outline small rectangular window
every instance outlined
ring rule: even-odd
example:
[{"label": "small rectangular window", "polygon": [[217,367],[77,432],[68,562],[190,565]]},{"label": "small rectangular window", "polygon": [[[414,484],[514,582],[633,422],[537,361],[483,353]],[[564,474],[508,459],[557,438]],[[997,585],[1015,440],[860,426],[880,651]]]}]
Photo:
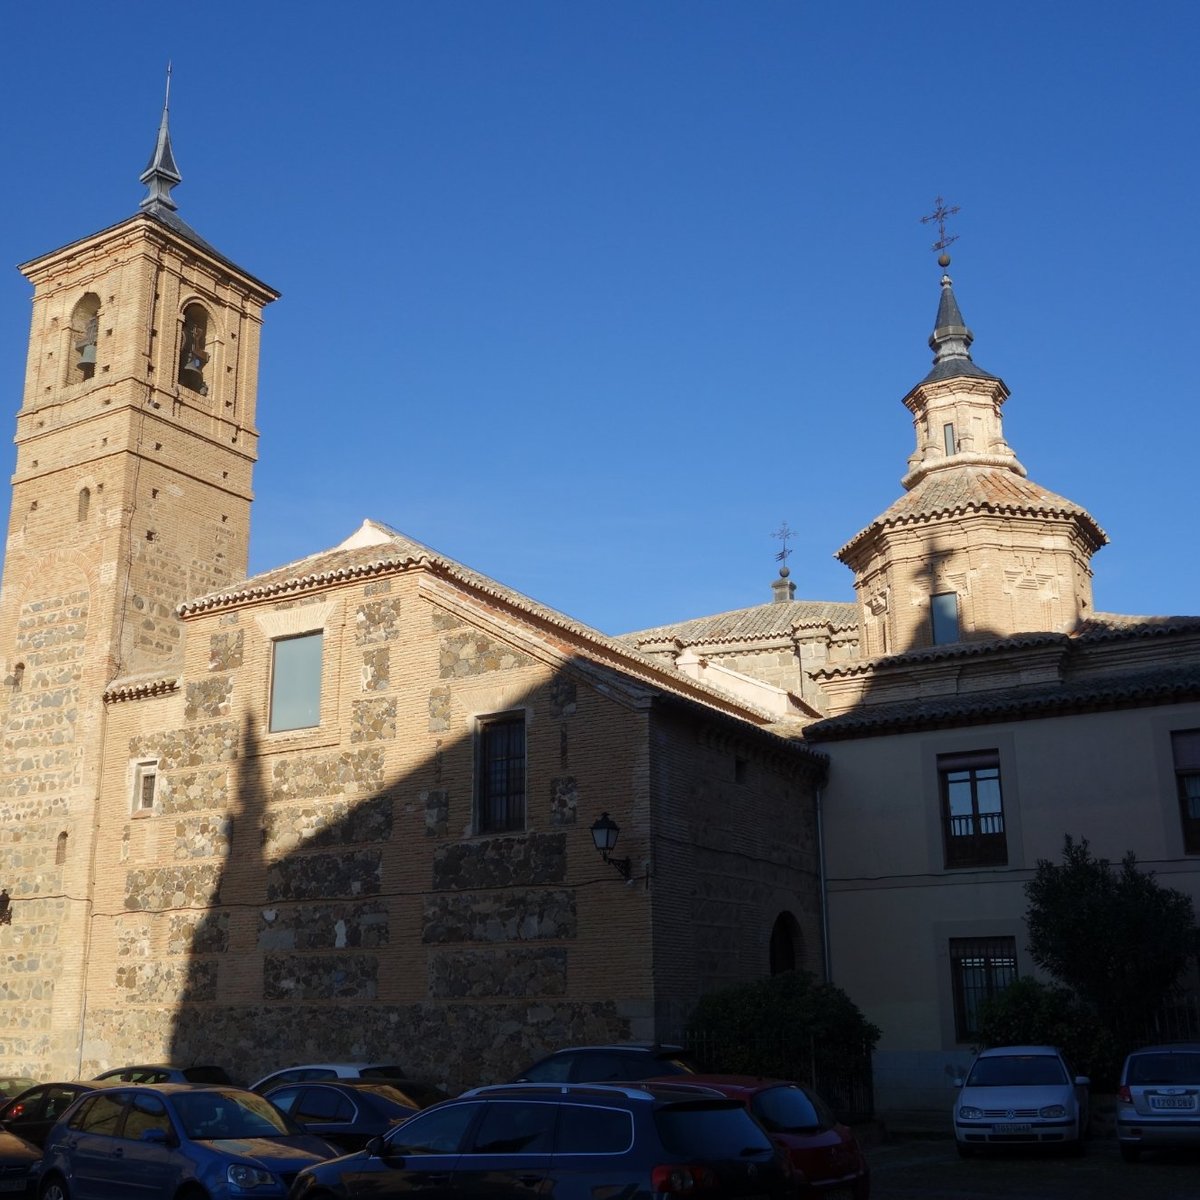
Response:
[{"label": "small rectangular window", "polygon": [[273,642],[269,730],[273,732],[315,727],[319,725],[323,638],[321,630],[295,637],[279,639]]},{"label": "small rectangular window", "polygon": [[956,452],[956,444],[955,429],[953,423],[948,423],[943,426],[944,451],[946,456],[953,456]]},{"label": "small rectangular window", "polygon": [[998,752],[992,750],[967,754],[939,755],[937,760],[941,797],[945,860],[946,869],[1007,865],[1007,850]]},{"label": "small rectangular window", "polygon": [[132,808],[135,813],[153,811],[156,797],[158,764],[156,760],[145,760],[136,764],[134,771],[134,790]]},{"label": "small rectangular window", "polygon": [[525,826],[525,769],[526,765],[525,720],[523,714],[484,720],[479,726],[477,765],[477,828],[479,832],[497,832],[523,830]]},{"label": "small rectangular window", "polygon": [[959,622],[957,594],[952,592],[933,594],[930,603],[932,639],[934,645],[950,644],[959,641]]},{"label": "small rectangular window", "polygon": [[1173,756],[1185,852],[1189,854],[1200,854],[1200,729],[1173,732],[1171,736]]},{"label": "small rectangular window", "polygon": [[1011,937],[950,939],[949,946],[957,1041],[964,1042],[975,1040],[979,1030],[979,1011],[984,1001],[1000,993],[1018,978],[1015,939]]}]

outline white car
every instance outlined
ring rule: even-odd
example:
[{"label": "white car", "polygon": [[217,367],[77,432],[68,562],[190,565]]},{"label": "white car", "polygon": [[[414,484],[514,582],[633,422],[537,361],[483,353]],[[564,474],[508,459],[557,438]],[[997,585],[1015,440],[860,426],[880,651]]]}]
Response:
[{"label": "white car", "polygon": [[998,1047],[980,1051],[965,1079],[954,1081],[960,1089],[954,1103],[953,1121],[958,1154],[966,1157],[986,1148],[1019,1145],[1056,1145],[1075,1153],[1082,1153],[1088,1121],[1088,1077],[1074,1075],[1060,1052],[1052,1046],[1031,1045]]},{"label": "white car", "polygon": [[348,1063],[318,1063],[298,1065],[271,1073],[252,1084],[250,1090],[261,1093],[279,1085],[317,1080],[346,1079],[405,1079],[405,1073],[401,1065],[358,1062]]}]

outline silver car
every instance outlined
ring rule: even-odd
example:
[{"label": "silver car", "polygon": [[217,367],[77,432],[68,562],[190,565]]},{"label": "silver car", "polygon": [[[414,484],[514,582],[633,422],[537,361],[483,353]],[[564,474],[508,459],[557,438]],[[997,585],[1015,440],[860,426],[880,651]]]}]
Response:
[{"label": "silver car", "polygon": [[1136,1161],[1143,1150],[1179,1146],[1200,1146],[1200,1043],[1178,1043],[1141,1048],[1126,1057],[1119,1082],[1116,1112],[1116,1129],[1121,1155],[1128,1162]]},{"label": "silver car", "polygon": [[1088,1077],[1074,1075],[1060,1052],[1052,1046],[1027,1045],[990,1048],[978,1053],[965,1080],[955,1080],[960,1089],[954,1104],[953,1122],[958,1151],[964,1158],[986,1148],[1019,1145],[1056,1145],[1075,1153],[1082,1153],[1088,1121]]}]

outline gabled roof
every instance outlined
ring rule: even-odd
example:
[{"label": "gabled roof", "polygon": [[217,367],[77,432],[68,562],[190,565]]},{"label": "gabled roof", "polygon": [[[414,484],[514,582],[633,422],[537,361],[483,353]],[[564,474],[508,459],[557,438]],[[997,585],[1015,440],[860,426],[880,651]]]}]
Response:
[{"label": "gabled roof", "polygon": [[851,602],[792,601],[766,603],[710,616],[705,616],[621,635],[621,641],[640,646],[656,642],[671,642],[680,645],[728,643],[789,636],[800,627],[831,627],[835,629],[852,629],[858,626],[858,604]]},{"label": "gabled roof", "polygon": [[723,691],[694,680],[645,655],[626,642],[601,633],[486,576],[381,523],[366,519],[358,531],[340,545],[254,576],[227,588],[180,604],[176,611],[183,618],[210,611],[315,591],[338,583],[420,567],[465,587],[475,595],[564,635],[571,653],[609,669],[648,689],[699,703],[740,720],[752,728],[764,729],[776,720],[773,715]]},{"label": "gabled roof", "polygon": [[842,560],[864,539],[875,530],[977,512],[1004,515],[1065,518],[1076,521],[1097,549],[1108,542],[1108,537],[1087,511],[1080,506],[1003,467],[964,464],[958,467],[931,473],[898,499],[869,525],[851,538],[836,554]]}]

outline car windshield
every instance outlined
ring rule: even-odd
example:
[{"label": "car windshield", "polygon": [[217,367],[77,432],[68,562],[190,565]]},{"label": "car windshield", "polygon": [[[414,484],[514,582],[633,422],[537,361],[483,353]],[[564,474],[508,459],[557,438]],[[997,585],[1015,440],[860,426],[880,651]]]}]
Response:
[{"label": "car windshield", "polygon": [[1200,1082],[1200,1052],[1163,1052],[1132,1055],[1129,1061],[1126,1083],[1131,1084],[1195,1084]]},{"label": "car windshield", "polygon": [[754,1096],[751,1103],[753,1113],[769,1132],[799,1132],[820,1130],[832,1124],[828,1113],[818,1109],[817,1104],[802,1089],[792,1086],[781,1086],[767,1089]]},{"label": "car windshield", "polygon": [[193,1140],[213,1140],[233,1138],[276,1137],[299,1134],[303,1132],[267,1100],[255,1094],[230,1091],[197,1091],[176,1093],[171,1099],[187,1137]]},{"label": "car windshield", "polygon": [[967,1087],[991,1086],[1000,1087],[1061,1085],[1068,1081],[1063,1065],[1056,1056],[1044,1055],[1003,1055],[984,1057],[977,1059],[966,1082]]},{"label": "car windshield", "polygon": [[386,1084],[375,1084],[355,1089],[357,1093],[366,1093],[375,1097],[383,1111],[389,1115],[409,1116],[415,1111],[420,1111],[420,1103],[396,1088]]}]

